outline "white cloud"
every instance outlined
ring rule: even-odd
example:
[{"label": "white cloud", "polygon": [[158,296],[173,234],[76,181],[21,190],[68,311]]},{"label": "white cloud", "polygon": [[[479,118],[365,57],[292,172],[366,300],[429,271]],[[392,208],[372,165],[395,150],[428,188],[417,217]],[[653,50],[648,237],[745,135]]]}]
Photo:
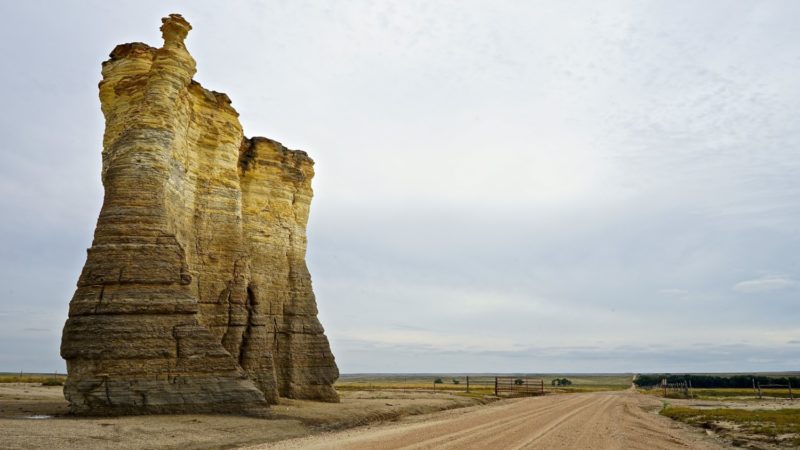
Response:
[{"label": "white cloud", "polygon": [[756,279],[743,281],[736,284],[732,287],[735,291],[743,293],[758,293],[776,291],[794,287],[798,283],[794,280],[780,275],[766,275]]}]

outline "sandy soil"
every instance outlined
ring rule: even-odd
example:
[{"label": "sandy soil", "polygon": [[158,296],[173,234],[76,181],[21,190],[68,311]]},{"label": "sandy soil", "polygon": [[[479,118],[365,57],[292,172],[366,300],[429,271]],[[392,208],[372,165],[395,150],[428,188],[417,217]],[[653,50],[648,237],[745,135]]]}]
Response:
[{"label": "sandy soil", "polygon": [[488,449],[492,448],[515,449],[523,448],[552,449],[715,449],[724,448],[720,442],[702,432],[656,414],[661,405],[660,400],[630,391],[560,395],[502,401],[485,407],[460,409],[405,419],[399,423],[348,430],[252,447],[248,449],[315,449],[332,448],[355,449],[428,449]]},{"label": "sandy soil", "polygon": [[[0,384],[0,449],[44,448],[51,449],[128,449],[139,448],[160,449],[227,448],[299,437],[327,430],[340,429],[379,421],[394,420],[407,415],[428,413],[445,409],[482,404],[484,400],[439,393],[364,391],[342,392],[342,403],[335,404],[290,400],[282,400],[281,404],[272,407],[270,417],[260,418],[220,415],[173,415],[96,418],[76,418],[65,416],[67,406],[60,387],[45,387],[33,384]],[[41,415],[49,418],[36,419]]]},{"label": "sandy soil", "polygon": [[775,410],[793,408],[800,408],[800,400],[780,399],[776,398],[764,399],[752,399],[738,400],[730,398],[726,398],[718,400],[700,399],[675,399],[670,398],[661,400],[675,406],[681,406],[702,409],[731,408],[747,410]]},{"label": "sandy soil", "polygon": [[[672,406],[702,409],[716,409],[721,408],[747,410],[779,410],[800,408],[800,400],[773,398],[766,399],[748,398],[740,400],[729,398],[719,400],[699,399],[660,399]],[[769,438],[763,435],[753,435],[736,423],[724,421],[715,421],[704,426],[709,434],[716,435],[722,437],[734,447],[741,447],[753,449],[785,449],[792,444],[785,443],[767,442]],[[795,437],[792,435],[783,435],[784,440]]]}]

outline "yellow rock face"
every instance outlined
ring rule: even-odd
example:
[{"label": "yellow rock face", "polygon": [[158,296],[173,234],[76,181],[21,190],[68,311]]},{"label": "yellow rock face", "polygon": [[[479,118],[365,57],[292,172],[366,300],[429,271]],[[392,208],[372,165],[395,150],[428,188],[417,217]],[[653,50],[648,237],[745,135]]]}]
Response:
[{"label": "yellow rock face", "polygon": [[179,14],[163,19],[164,46],[157,49],[138,42],[117,46],[103,65],[100,98],[106,120],[102,177],[106,195],[90,250],[72,302],[62,338],[62,356],[67,360],[69,378],[64,390],[74,413],[105,414],[164,412],[237,412],[259,410],[279,397],[339,401],[332,384],[339,375],[320,322],[305,260],[307,223],[312,192],[313,162],[304,152],[290,150],[266,138],[246,139],[227,95],[206,90],[193,80],[195,62],[183,44],[191,26]]}]

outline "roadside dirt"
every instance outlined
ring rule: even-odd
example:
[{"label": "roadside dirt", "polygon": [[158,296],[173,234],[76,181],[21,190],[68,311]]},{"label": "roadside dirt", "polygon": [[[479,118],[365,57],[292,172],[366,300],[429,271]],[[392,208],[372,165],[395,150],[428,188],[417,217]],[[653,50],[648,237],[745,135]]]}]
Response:
[{"label": "roadside dirt", "polygon": [[399,449],[490,449],[601,449],[722,449],[724,445],[705,433],[656,414],[661,405],[660,400],[630,391],[624,391],[561,395],[509,400],[478,408],[467,408],[408,418],[398,423],[342,431],[246,448],[250,450],[269,449]]},{"label": "roadside dirt", "polygon": [[749,399],[739,400],[730,398],[718,399],[684,399],[662,398],[663,401],[674,406],[679,406],[703,409],[730,408],[749,410],[776,410],[792,408],[800,408],[800,400],[780,399],[775,398],[767,399]]},{"label": "roadside dirt", "polygon": [[34,384],[9,383],[0,385],[0,449],[56,448],[61,449],[184,449],[227,448],[305,436],[323,431],[340,429],[382,421],[396,420],[407,415],[429,413],[446,409],[482,404],[485,400],[440,393],[365,391],[342,392],[342,403],[334,404],[292,400],[282,400],[280,405],[272,406],[270,418],[259,418],[223,415],[173,415],[89,418],[66,417],[67,406],[60,387],[45,387]]},{"label": "roadside dirt", "polygon": [[[722,437],[734,447],[740,447],[752,449],[763,449],[767,450],[776,449],[796,448],[792,441],[797,438],[797,434],[785,434],[781,435],[766,433],[754,434],[751,427],[744,426],[740,423],[720,420],[711,420],[698,424],[709,433]],[[709,409],[720,409],[773,411],[795,409],[800,408],[800,400],[769,398],[760,399],[754,398],[737,399],[727,398],[719,400],[701,399],[678,399],[671,398],[660,400],[674,407],[686,407],[700,410]]]}]

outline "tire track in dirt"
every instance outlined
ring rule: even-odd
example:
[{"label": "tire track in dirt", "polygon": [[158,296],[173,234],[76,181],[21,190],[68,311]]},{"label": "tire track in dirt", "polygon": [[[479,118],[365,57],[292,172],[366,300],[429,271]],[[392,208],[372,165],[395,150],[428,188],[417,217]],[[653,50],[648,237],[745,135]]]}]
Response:
[{"label": "tire track in dirt", "polygon": [[[575,421],[584,416],[583,412],[586,408],[583,409],[576,411],[567,412],[557,420],[548,424],[531,436],[521,445],[513,447],[515,449],[534,448],[535,443],[541,440],[559,427],[564,429],[566,422]],[[583,425],[596,422],[598,417],[606,413],[609,408],[613,406],[613,398],[608,396],[600,400],[599,405],[595,398],[592,398],[593,402],[589,405],[594,407],[589,413],[589,417],[578,422]],[[576,437],[576,442],[580,442],[594,430],[585,426],[581,426],[577,435],[572,434],[568,437]],[[582,447],[570,445],[570,448],[580,448]],[[593,440],[596,437],[590,436]],[[563,439],[568,441],[568,438]]]},{"label": "tire track in dirt", "polygon": [[[444,435],[440,435],[436,438],[418,441],[412,445],[400,447],[405,450],[414,450],[430,448],[464,448],[467,444],[474,445],[479,441],[483,444],[492,444],[486,441],[488,437],[502,436],[498,431],[506,433],[526,425],[536,418],[547,414],[556,409],[564,407],[555,403],[538,410],[530,410],[522,404],[516,404],[514,409],[503,411],[504,414],[493,414],[491,418],[481,418],[485,423],[467,429],[468,423],[458,423],[449,427],[452,431]],[[575,408],[584,408],[591,405],[585,405],[588,401],[584,399],[570,399],[568,406]],[[442,429],[435,429],[431,431],[441,433]],[[509,413],[516,415],[509,418]]]}]

